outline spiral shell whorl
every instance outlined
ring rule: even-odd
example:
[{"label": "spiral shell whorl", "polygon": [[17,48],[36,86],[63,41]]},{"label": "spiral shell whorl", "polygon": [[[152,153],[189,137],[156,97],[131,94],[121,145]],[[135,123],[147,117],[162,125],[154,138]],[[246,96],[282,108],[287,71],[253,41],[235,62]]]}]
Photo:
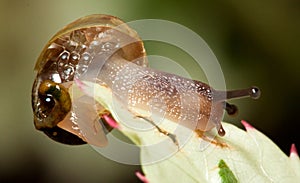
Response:
[{"label": "spiral shell whorl", "polygon": [[[72,102],[67,88],[72,84],[75,77],[79,77],[88,71],[91,62],[95,56],[105,53],[112,54],[118,54],[123,58],[136,64],[143,66],[147,66],[148,64],[145,58],[146,54],[142,42],[135,31],[134,31],[118,18],[110,15],[91,15],[79,19],[71,23],[55,34],[46,45],[39,57],[35,66],[37,73],[32,90],[32,106],[34,114],[34,123],[36,128],[45,132],[50,138],[63,143],[72,144],[75,142],[82,145],[82,140],[74,140],[77,135],[73,135],[73,140],[60,139],[60,137],[70,137],[69,132],[62,130],[58,130],[57,124],[63,120],[67,120],[72,121],[72,119],[64,119],[71,110]],[[52,90],[51,92],[44,90],[47,86],[61,89],[61,95],[54,97],[56,91]]]}]

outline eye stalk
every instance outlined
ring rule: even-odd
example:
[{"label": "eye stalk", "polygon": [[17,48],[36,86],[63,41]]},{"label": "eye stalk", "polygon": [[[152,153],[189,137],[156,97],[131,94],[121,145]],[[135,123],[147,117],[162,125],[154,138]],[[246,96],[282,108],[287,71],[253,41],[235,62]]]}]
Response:
[{"label": "eye stalk", "polygon": [[[260,89],[258,87],[254,86],[252,86],[252,87],[244,89],[227,91],[216,91],[214,94],[214,102],[217,103],[223,102],[224,104],[224,109],[226,110],[227,114],[232,116],[237,114],[238,113],[238,109],[236,105],[230,104],[227,102],[225,102],[229,99],[241,98],[246,97],[250,97],[253,99],[257,99],[260,97],[261,93]],[[221,124],[217,124],[216,127],[220,136],[224,136],[225,134],[225,132]]]},{"label": "eye stalk", "polygon": [[[213,94],[213,102],[215,106],[220,105],[218,104],[223,104],[223,108],[227,113],[227,114],[232,116],[237,114],[238,112],[238,107],[235,105],[228,103],[227,100],[231,99],[247,97],[251,97],[253,99],[258,99],[260,96],[261,92],[259,88],[255,86],[252,86],[252,87],[244,89],[237,90],[223,91],[214,91]],[[215,125],[220,136],[224,136],[225,135],[225,131],[219,121],[214,121]],[[213,112],[221,114],[220,110],[222,109],[217,107],[215,111]]]},{"label": "eye stalk", "polygon": [[255,86],[252,86],[252,87],[245,89],[229,91],[226,92],[226,98],[229,99],[245,97],[251,97],[253,99],[258,99],[260,96],[261,92],[259,88]]}]

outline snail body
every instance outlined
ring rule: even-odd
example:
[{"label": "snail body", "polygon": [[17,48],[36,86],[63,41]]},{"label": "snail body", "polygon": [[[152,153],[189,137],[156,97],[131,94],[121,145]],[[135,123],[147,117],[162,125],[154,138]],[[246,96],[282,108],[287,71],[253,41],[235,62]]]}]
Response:
[{"label": "snail body", "polygon": [[187,120],[191,119],[197,123],[196,129],[207,131],[216,126],[220,136],[225,134],[221,124],[221,120],[225,109],[228,113],[232,114],[236,113],[236,107],[225,102],[225,94],[229,98],[248,96],[256,99],[259,95],[259,91],[256,87],[240,90],[224,92],[215,90],[205,83],[181,77],[149,68],[143,43],[136,33],[122,21],[115,17],[107,15],[91,15],[77,20],[68,25],[56,34],[47,44],[39,57],[35,67],[37,74],[32,90],[32,106],[34,114],[34,124],[37,129],[42,131],[51,138],[59,142],[70,144],[79,144],[88,143],[100,146],[105,146],[105,134],[103,128],[99,123],[99,111],[103,110],[102,106],[88,105],[95,102],[90,99],[91,103],[82,103],[80,99],[71,99],[69,89],[76,79],[87,80],[106,84],[129,108],[151,110],[153,106],[158,108],[163,107],[167,117],[178,123],[183,118]]}]

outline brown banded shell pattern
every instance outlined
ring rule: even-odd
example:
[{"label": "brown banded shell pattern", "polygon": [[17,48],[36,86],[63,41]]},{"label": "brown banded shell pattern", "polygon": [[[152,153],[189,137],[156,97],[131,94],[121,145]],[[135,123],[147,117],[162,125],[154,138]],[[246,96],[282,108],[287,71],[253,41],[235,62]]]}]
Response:
[{"label": "brown banded shell pattern", "polygon": [[[122,21],[116,17],[107,15],[90,15],[77,20],[71,23],[55,34],[46,45],[39,57],[35,66],[35,70],[37,73],[32,90],[32,106],[34,113],[34,123],[36,128],[44,131],[51,128],[56,128],[56,124],[64,119],[70,111],[58,112],[54,106],[63,105],[59,109],[63,108],[71,110],[69,106],[65,107],[65,103],[71,103],[69,95],[67,91],[69,86],[73,83],[74,78],[84,74],[88,69],[89,65],[95,54],[112,52],[115,52],[124,59],[132,62],[141,66],[147,66],[148,64],[145,58],[146,53],[142,42],[135,31],[130,28]],[[56,88],[60,88],[59,92],[56,92],[53,101],[46,97],[51,97],[53,90],[39,89],[45,86]],[[50,113],[58,114],[56,119],[51,117]],[[64,102],[60,101],[61,97],[64,97]],[[43,84],[47,81],[47,85]],[[49,133],[46,133],[49,137]]]}]

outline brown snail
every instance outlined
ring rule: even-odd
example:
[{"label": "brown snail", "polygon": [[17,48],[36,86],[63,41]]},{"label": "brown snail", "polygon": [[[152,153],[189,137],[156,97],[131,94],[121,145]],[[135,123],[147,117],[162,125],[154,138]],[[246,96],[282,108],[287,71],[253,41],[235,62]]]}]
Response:
[{"label": "brown snail", "polygon": [[[72,100],[69,92],[69,88],[76,78],[92,78],[95,82],[104,83],[122,98],[128,106],[150,110],[152,105],[149,101],[158,98],[164,103],[167,118],[177,121],[182,117],[181,111],[182,107],[180,99],[184,94],[186,99],[196,99],[188,104],[186,110],[191,110],[196,107],[200,107],[198,113],[191,116],[198,118],[196,128],[206,132],[215,126],[222,137],[225,133],[221,124],[221,119],[225,109],[230,114],[235,114],[237,110],[236,106],[226,103],[226,99],[248,96],[258,98],[260,94],[259,88],[253,87],[247,89],[223,92],[215,90],[205,83],[154,70],[148,67],[145,50],[142,42],[137,33],[116,17],[105,15],[91,15],[77,20],[66,26],[53,37],[47,44],[39,57],[35,67],[37,74],[32,90],[32,106],[34,114],[34,124],[37,129],[42,131],[51,138],[56,141],[68,144],[78,144],[89,143],[100,146],[106,145],[97,139],[105,138],[103,127],[99,122],[99,111],[104,109],[98,105],[90,105],[83,103],[83,110],[76,110],[76,103],[81,100]],[[186,118],[192,117],[187,114]],[[81,120],[86,120],[83,124]]]}]

